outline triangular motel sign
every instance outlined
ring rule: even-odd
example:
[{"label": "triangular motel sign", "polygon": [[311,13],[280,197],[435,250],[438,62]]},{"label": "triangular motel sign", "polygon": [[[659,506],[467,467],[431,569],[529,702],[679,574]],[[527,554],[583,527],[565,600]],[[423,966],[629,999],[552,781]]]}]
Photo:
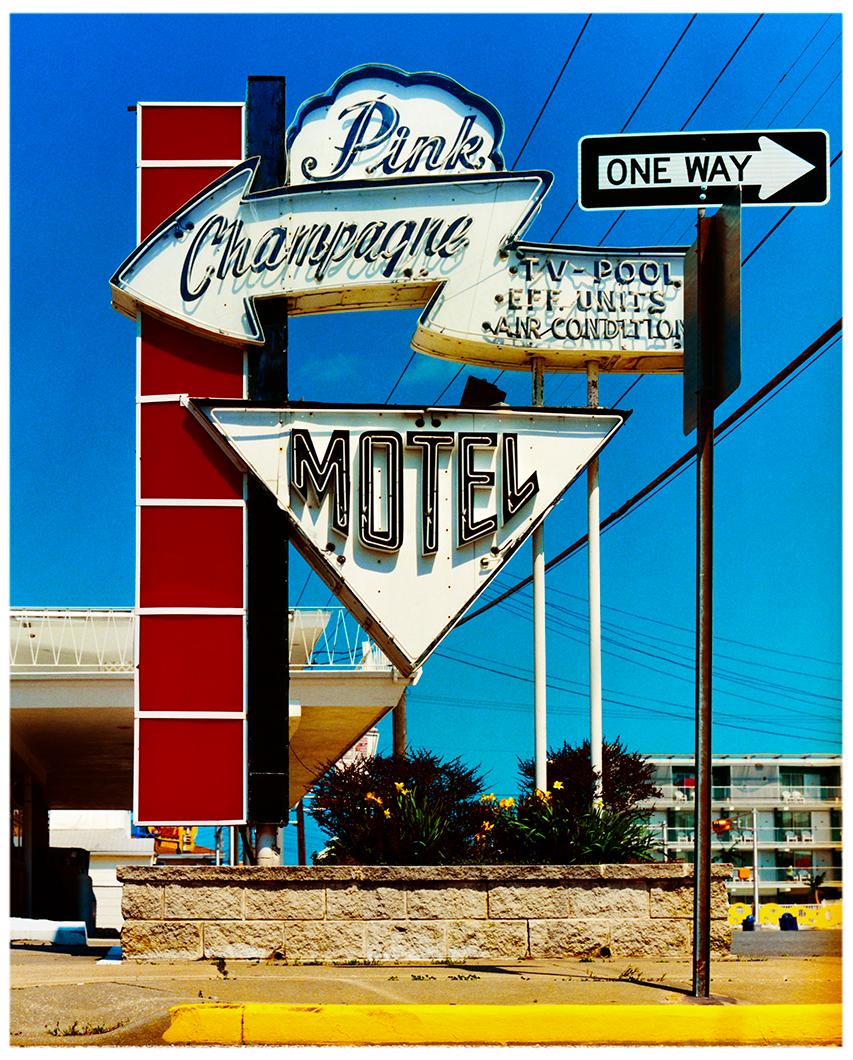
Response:
[{"label": "triangular motel sign", "polygon": [[562,496],[566,489],[625,421],[625,414],[617,411],[494,407],[490,409],[295,405],[270,409],[251,402],[195,401],[189,405],[243,468],[252,473],[271,491],[290,521],[291,538],[301,554],[403,674],[412,675]]}]

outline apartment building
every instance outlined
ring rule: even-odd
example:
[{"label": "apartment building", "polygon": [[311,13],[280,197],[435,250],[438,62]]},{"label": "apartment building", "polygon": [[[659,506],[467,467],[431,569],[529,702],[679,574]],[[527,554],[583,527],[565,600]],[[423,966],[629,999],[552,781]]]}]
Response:
[{"label": "apartment building", "polygon": [[[835,754],[773,754],[721,755],[712,756],[712,819],[732,822],[731,828],[712,835],[712,860],[734,865],[729,887],[730,901],[752,902],[756,868],[760,901],[776,901],[785,904],[814,901],[814,883],[822,878],[817,895],[822,900],[842,897],[842,756]],[[695,772],[693,755],[652,755],[647,756],[655,767],[655,781],[662,795],[643,804],[650,811],[649,826],[660,837],[657,852],[659,859],[693,861]]]}]

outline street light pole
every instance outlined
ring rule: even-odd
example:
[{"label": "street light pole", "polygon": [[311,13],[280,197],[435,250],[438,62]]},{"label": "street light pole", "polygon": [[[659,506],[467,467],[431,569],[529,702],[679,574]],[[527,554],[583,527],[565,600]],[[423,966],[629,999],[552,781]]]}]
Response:
[{"label": "street light pole", "polygon": [[753,915],[755,919],[756,928],[758,926],[759,906],[759,864],[758,841],[758,809],[753,806],[752,813],[753,853]]}]

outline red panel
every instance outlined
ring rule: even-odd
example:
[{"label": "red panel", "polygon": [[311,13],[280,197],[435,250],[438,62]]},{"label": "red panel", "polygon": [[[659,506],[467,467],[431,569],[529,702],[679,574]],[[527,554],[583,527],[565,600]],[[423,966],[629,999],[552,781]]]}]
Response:
[{"label": "red panel", "polygon": [[244,642],[242,616],[142,615],[139,619],[139,709],[165,711],[240,711],[244,709],[243,686]]},{"label": "red panel", "polygon": [[175,402],[144,403],[140,406],[141,426],[141,496],[147,498],[178,498],[241,499],[243,475],[187,409]]},{"label": "red panel", "polygon": [[242,132],[242,107],[213,106],[203,107],[188,105],[166,107],[145,105],[139,111],[142,133],[141,141],[142,159],[148,161],[167,160],[186,161],[195,160],[238,159],[243,157]]},{"label": "red panel", "polygon": [[190,824],[224,821],[239,821],[243,819],[243,785],[244,767],[243,722],[237,720],[143,719],[139,721],[138,780],[138,821],[150,823],[167,822]]},{"label": "red panel", "polygon": [[243,397],[243,350],[187,332],[144,314],[142,318],[141,363],[141,394],[146,395],[178,393],[199,397]]},{"label": "red panel", "polygon": [[226,171],[228,167],[169,167],[165,168],[146,168],[141,170],[141,235],[143,239],[161,223]]},{"label": "red panel", "polygon": [[140,607],[243,607],[243,509],[239,507],[169,507],[142,507],[140,511]]}]

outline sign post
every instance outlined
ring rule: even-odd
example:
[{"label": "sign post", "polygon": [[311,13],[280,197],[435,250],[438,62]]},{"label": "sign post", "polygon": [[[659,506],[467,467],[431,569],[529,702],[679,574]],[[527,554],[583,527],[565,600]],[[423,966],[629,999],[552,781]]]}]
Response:
[{"label": "sign post", "polygon": [[[603,808],[603,719],[601,641],[600,566],[600,514],[599,465],[597,456],[590,461],[587,471],[588,503],[588,584],[589,616],[589,672],[590,750],[593,779],[593,808],[597,810]],[[590,360],[587,364],[587,405],[594,409],[599,406],[598,363]]]},{"label": "sign post", "polygon": [[711,796],[712,776],[711,754],[712,732],[713,604],[713,476],[714,410],[740,383],[740,198],[737,189],[725,191],[728,202],[711,220],[698,210],[697,239],[687,256],[686,271],[689,289],[685,295],[685,322],[684,427],[687,434],[695,427],[697,434],[697,518],[696,695],[695,739],[696,784],[694,811],[695,861],[693,995],[708,998],[710,987]]},{"label": "sign post", "polygon": [[[275,864],[279,857],[275,848],[278,827],[289,818],[288,761],[289,736],[288,544],[286,519],[266,490],[250,475],[247,480],[247,515],[248,559],[247,618],[248,819],[255,828],[256,856],[259,864]],[[281,186],[286,177],[285,130],[285,83],[283,77],[249,77],[247,87],[246,154],[260,157],[254,174],[253,191],[260,192]],[[265,340],[263,345],[248,347],[248,398],[276,405],[287,401],[287,311],[284,299],[260,303]]]},{"label": "sign post", "polygon": [[[543,792],[547,790],[547,677],[546,650],[545,569],[544,529],[541,524],[534,530],[532,538],[534,655],[534,766],[535,788]],[[534,407],[544,407],[544,372],[541,358],[534,358],[532,362],[532,403]]]}]

